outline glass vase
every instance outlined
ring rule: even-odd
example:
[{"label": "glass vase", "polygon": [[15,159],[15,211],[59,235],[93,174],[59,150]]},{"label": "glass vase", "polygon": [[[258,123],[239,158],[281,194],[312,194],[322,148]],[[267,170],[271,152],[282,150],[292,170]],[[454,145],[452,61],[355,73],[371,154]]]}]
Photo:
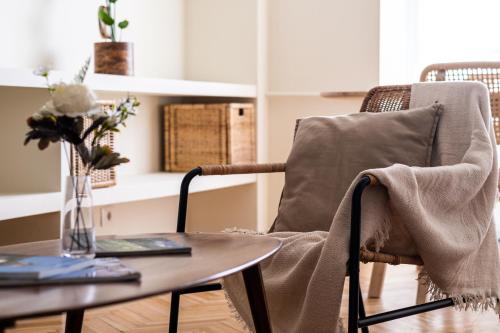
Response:
[{"label": "glass vase", "polygon": [[64,256],[79,258],[93,258],[95,255],[95,229],[93,221],[93,207],[91,183],[89,176],[67,176],[64,187],[64,207],[62,212],[63,222],[62,248]]}]

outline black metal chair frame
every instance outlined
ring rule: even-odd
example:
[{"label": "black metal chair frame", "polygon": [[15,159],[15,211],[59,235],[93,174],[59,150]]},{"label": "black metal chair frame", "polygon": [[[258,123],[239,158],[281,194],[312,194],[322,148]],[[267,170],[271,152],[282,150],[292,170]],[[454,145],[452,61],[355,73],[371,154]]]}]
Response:
[{"label": "black metal chair frame", "polygon": [[[417,314],[453,306],[454,304],[451,298],[435,301],[368,316],[366,317],[360,285],[359,273],[360,265],[361,209],[361,200],[363,192],[371,183],[370,177],[365,176],[360,179],[355,188],[352,199],[351,222],[350,251],[350,259],[348,264],[349,282],[348,333],[356,333],[360,327],[363,333],[368,333],[369,326]],[[202,167],[197,167],[186,174],[181,183],[177,227],[177,232],[185,232],[189,190],[189,186],[192,180],[197,176],[202,175]],[[219,282],[173,292],[170,313],[169,333],[177,333],[180,295],[208,291],[219,290],[223,288]]]}]

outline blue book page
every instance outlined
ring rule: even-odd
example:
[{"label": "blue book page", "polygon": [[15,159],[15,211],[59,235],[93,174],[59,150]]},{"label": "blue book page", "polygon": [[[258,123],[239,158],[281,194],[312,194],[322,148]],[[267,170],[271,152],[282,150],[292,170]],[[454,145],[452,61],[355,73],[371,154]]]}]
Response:
[{"label": "blue book page", "polygon": [[88,259],[79,259],[55,256],[30,256],[8,255],[0,255],[0,278],[42,278],[81,269],[87,267],[92,266],[94,260]]},{"label": "blue book page", "polygon": [[139,272],[121,263],[120,259],[114,258],[106,258],[102,259],[98,259],[94,260],[94,265],[83,269],[63,274],[56,275],[49,278],[46,280],[60,280],[87,279],[91,282],[92,279],[99,279],[108,278],[111,280],[114,278],[120,278],[130,276],[140,276]]},{"label": "blue book page", "polygon": [[56,275],[45,278],[26,279],[0,278],[0,288],[27,286],[55,285],[87,284],[113,282],[131,282],[139,280],[141,276],[140,272],[123,264],[118,258],[105,258],[92,260],[93,266],[74,271]]}]

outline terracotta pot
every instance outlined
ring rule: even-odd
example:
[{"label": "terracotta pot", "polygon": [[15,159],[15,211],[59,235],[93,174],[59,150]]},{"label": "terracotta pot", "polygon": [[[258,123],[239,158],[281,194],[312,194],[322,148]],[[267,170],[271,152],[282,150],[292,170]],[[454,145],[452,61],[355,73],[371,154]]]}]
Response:
[{"label": "terracotta pot", "polygon": [[133,45],[133,43],[117,42],[100,42],[94,44],[94,51],[95,73],[122,75],[134,75]]}]

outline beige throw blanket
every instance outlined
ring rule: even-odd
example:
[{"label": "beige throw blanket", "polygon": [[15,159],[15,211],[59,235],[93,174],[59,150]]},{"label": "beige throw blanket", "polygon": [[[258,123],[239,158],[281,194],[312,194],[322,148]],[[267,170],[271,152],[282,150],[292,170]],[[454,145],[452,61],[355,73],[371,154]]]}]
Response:
[{"label": "beige throw blanket", "polygon": [[[494,136],[487,88],[480,83],[461,83],[415,84],[412,88],[411,107],[425,106],[437,101],[444,106],[432,156],[432,167],[423,168],[400,165],[365,171],[376,176],[385,187],[369,187],[363,197],[362,244],[373,241],[386,252],[421,255],[425,265],[420,280],[427,283],[431,298],[438,299],[451,296],[459,309],[493,309],[500,315],[500,264],[499,251],[492,214],[497,192],[498,170]],[[273,233],[269,235],[283,240],[283,248],[275,255],[262,264],[263,274],[272,325],[274,332],[342,332],[339,315],[348,256],[351,196],[359,175],[347,192],[335,215],[329,232]],[[224,280],[224,286],[233,306],[251,330],[253,326],[241,276],[235,275]]]}]

